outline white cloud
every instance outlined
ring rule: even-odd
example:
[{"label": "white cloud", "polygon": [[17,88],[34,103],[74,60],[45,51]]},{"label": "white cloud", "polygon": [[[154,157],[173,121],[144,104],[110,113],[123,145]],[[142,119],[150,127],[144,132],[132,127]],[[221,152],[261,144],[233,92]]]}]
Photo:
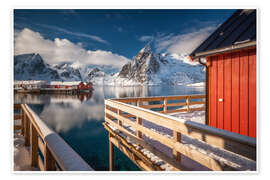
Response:
[{"label": "white cloud", "polygon": [[204,41],[217,27],[215,26],[211,26],[204,28],[199,29],[201,30],[191,32],[189,33],[177,35],[171,34],[158,34],[156,38],[155,37],[154,45],[157,51],[165,51],[171,53],[178,53],[176,54],[183,53],[191,53],[194,49],[198,47],[198,45]]},{"label": "white cloud", "polygon": [[26,28],[19,32],[16,32],[15,37],[15,45],[14,49],[15,55],[23,54],[28,53],[39,53],[44,59],[47,63],[52,64],[63,62],[75,62],[82,65],[88,64],[103,65],[110,65],[114,67],[120,68],[130,60],[125,57],[108,51],[99,50],[95,51],[87,50],[82,47],[81,43],[75,44],[66,39],[62,39],[56,38],[53,40],[46,39],[39,33]]},{"label": "white cloud", "polygon": [[66,29],[55,26],[42,24],[37,24],[37,25],[50,29],[58,31],[66,34],[75,36],[80,37],[88,38],[101,43],[109,45],[109,42],[108,42],[100,37],[93,35],[77,32],[72,32]]},{"label": "white cloud", "polygon": [[152,40],[153,38],[153,36],[152,36],[144,35],[146,36],[142,36],[138,38],[138,40],[144,42],[148,42]]}]

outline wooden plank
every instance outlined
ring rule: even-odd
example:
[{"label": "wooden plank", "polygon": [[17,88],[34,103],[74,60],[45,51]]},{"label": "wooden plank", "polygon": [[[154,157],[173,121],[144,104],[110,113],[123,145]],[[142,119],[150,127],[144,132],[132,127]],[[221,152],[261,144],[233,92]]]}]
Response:
[{"label": "wooden plank", "polygon": [[[138,125],[132,122],[128,122],[129,120],[125,121],[122,122],[124,122],[134,127],[134,128],[142,130],[144,133],[145,134],[149,136],[153,139],[167,146],[172,149],[175,149],[175,151],[179,152],[188,157],[209,168],[213,170],[222,170],[222,168],[219,163],[218,163],[213,159],[207,155],[204,154],[197,151],[193,149],[188,146],[182,144],[178,142],[175,142],[171,139],[167,137],[163,136],[156,132],[152,131],[151,130],[140,125]],[[107,118],[105,118],[106,121],[113,126],[118,128],[122,131],[130,134],[131,136],[131,133],[127,131],[123,128],[119,128],[120,126],[114,122]]]},{"label": "wooden plank", "polygon": [[109,171],[113,171],[114,169],[114,146],[110,139],[112,136],[109,132]]},{"label": "wooden plank", "polygon": [[32,122],[30,126],[31,132],[31,136],[30,143],[31,147],[30,148],[31,162],[31,166],[33,167],[37,167],[38,165],[38,134],[36,130],[32,124]]},{"label": "wooden plank", "polygon": [[217,127],[223,129],[224,127],[224,64],[223,55],[219,55],[218,57],[217,64],[218,62],[217,77],[217,111]]},{"label": "wooden plank", "polygon": [[21,115],[19,114],[15,114],[14,116],[14,120],[18,120],[21,119]]},{"label": "wooden plank", "polygon": [[[125,129],[121,127],[119,128],[122,128],[124,134],[128,136],[132,140],[139,144],[145,148],[150,151],[157,156],[169,164],[173,166],[179,171],[184,171],[189,170],[183,166],[178,162],[174,159],[168,156],[156,148],[150,145],[143,140],[138,138],[132,134],[131,134]],[[103,123],[104,127],[111,133],[114,131],[109,127],[107,123]]]},{"label": "wooden plank", "polygon": [[211,82],[209,94],[210,102],[210,113],[209,122],[210,126],[215,127],[217,127],[217,94],[217,57],[215,56],[213,57],[211,57],[212,65],[210,69],[211,71]]},{"label": "wooden plank", "polygon": [[240,134],[247,135],[248,135],[248,120],[249,122],[248,113],[249,115],[248,109],[248,105],[249,89],[248,83],[249,79],[248,74],[248,52],[246,51],[241,51],[240,54]]},{"label": "wooden plank", "polygon": [[168,107],[183,106],[186,106],[186,102],[181,102],[183,103],[168,103],[167,106]]},{"label": "wooden plank", "polygon": [[153,169],[150,167],[145,164],[147,163],[145,163],[141,160],[137,158],[133,152],[131,152],[131,150],[123,145],[122,145],[120,141],[113,137],[111,137],[110,140],[111,143],[113,144],[122,152],[134,163],[141,169],[145,171],[153,171],[156,169]]},{"label": "wooden plank", "polygon": [[224,55],[224,129],[230,131],[232,130],[232,108],[232,72],[231,53]]},{"label": "wooden plank", "polygon": [[148,97],[142,97],[130,98],[118,99],[120,98],[116,99],[110,99],[113,100],[125,103],[133,102],[137,102],[137,100],[140,100],[141,102],[148,101],[162,101],[166,98],[168,100],[179,100],[188,98],[188,97],[192,99],[198,99],[205,98],[205,95],[197,94],[193,95],[189,95],[173,96],[164,96]]},{"label": "wooden plank", "polygon": [[239,109],[240,108],[239,104],[240,90],[239,92],[240,86],[239,88],[240,76],[239,75],[240,71],[240,62],[239,60],[240,56],[239,52],[234,52],[236,53],[232,53],[232,105],[232,132],[238,133],[240,132],[240,128]]},{"label": "wooden plank", "polygon": [[[128,113],[136,114],[138,116],[151,122],[156,124],[176,131],[181,133],[203,141],[214,146],[226,149],[233,152],[237,153],[252,159],[256,158],[256,141],[252,138],[247,137],[236,134],[226,131],[219,129],[213,128],[188,121],[184,121],[184,123],[178,120],[176,120],[172,117],[168,116],[148,110],[125,104],[115,101],[109,100],[105,100],[105,104],[118,108]],[[106,114],[106,109],[105,112]]]},{"label": "wooden plank", "polygon": [[186,109],[177,109],[173,110],[168,110],[167,109],[166,114],[177,112],[186,112],[188,110]]},{"label": "wooden plank", "polygon": [[256,100],[256,49],[253,49],[249,51],[249,89],[249,127],[249,136],[256,138]]},{"label": "wooden plank", "polygon": [[164,104],[155,104],[151,105],[141,105],[142,108],[150,109],[155,108],[160,108],[164,107]]}]

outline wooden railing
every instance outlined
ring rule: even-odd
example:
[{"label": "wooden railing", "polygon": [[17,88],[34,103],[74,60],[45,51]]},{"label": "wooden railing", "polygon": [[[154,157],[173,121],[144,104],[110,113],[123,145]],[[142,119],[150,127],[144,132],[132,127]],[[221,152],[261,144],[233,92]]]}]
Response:
[{"label": "wooden railing", "polygon": [[[181,142],[181,135],[185,135],[189,137],[203,142],[207,144],[238,156],[246,158],[256,162],[256,139],[220,129],[215,128],[194,122],[185,120],[167,115],[167,113],[188,111],[203,110],[205,107],[194,108],[190,105],[204,104],[205,95],[192,95],[190,96],[177,96],[157,97],[137,98],[113,99],[105,100],[105,121],[104,126],[109,132],[109,142],[111,146],[117,136],[116,130],[124,134],[139,145],[149,150],[156,155],[175,168],[175,170],[187,170],[181,164],[181,154],[191,159],[212,170],[224,170],[224,166],[214,158],[208,155],[186,145]],[[166,155],[154,147],[145,142],[141,135],[144,135],[172,149],[173,157]],[[150,128],[145,126],[141,121],[147,121],[156,125],[163,127],[172,131],[172,137],[169,137]],[[136,132],[135,134],[125,127],[131,126]],[[179,106],[180,108],[169,110],[168,107],[172,107]],[[184,100],[184,102],[170,102],[173,100]],[[154,101],[158,102],[155,104],[149,104]],[[158,109],[156,111],[152,110],[156,108]],[[194,101],[195,98],[198,101]]]},{"label": "wooden railing", "polygon": [[20,124],[14,122],[14,128],[15,134],[18,130],[24,136],[25,142],[25,146],[30,146],[31,167],[37,167],[43,171],[54,171],[58,170],[63,171],[94,171],[73,149],[56,133],[47,126],[32,110],[28,105],[24,104],[14,104],[14,110],[20,112],[15,114],[14,115],[14,120],[21,120]]}]

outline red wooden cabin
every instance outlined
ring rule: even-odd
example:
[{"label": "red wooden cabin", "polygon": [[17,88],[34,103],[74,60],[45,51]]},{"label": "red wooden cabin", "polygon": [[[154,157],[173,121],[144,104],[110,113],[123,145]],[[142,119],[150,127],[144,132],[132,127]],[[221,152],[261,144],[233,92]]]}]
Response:
[{"label": "red wooden cabin", "polygon": [[[196,49],[191,54],[191,58],[196,59],[207,67],[206,76],[206,88],[207,124],[211,126],[219,128],[252,137],[256,137],[256,10],[237,10],[233,15],[212,34]],[[203,59],[207,59],[203,63]]]},{"label": "red wooden cabin", "polygon": [[78,86],[77,88],[83,90],[91,90],[92,88],[92,83],[91,82],[87,83],[85,83],[81,82]]}]

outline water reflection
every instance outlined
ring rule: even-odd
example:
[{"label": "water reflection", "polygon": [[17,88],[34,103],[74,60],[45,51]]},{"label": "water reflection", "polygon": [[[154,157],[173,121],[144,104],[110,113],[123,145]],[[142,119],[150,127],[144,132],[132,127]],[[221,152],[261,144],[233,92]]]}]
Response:
[{"label": "water reflection", "polygon": [[[104,120],[104,99],[111,98],[138,97],[175,95],[196,94],[200,94],[204,93],[204,87],[164,86],[153,86],[149,87],[145,86],[141,87],[105,87],[94,87],[93,94],[77,95],[52,95],[24,94],[14,94],[14,103],[25,103],[30,105],[33,110],[37,113],[46,124],[54,130],[76,151],[96,170],[108,170],[108,140],[107,133],[102,124]],[[116,154],[117,160],[115,165],[117,170],[139,170],[134,164],[121,153],[116,150]]]}]

